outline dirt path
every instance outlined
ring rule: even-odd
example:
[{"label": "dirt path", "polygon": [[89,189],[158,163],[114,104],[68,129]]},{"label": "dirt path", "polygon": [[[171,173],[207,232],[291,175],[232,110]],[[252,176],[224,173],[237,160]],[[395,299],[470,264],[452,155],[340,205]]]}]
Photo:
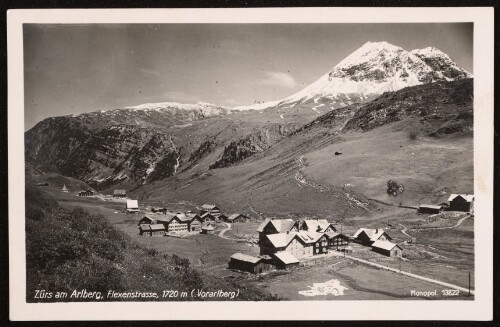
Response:
[{"label": "dirt path", "polygon": [[223,224],[227,227],[226,228],[220,231],[219,236],[219,237],[227,239],[231,239],[230,238],[224,237],[225,232],[229,230],[231,230],[231,224],[229,223],[225,223]]},{"label": "dirt path", "polygon": [[[372,262],[362,259],[346,255],[345,254],[345,257],[368,265],[374,267],[390,271],[401,274],[406,276],[425,281],[432,283],[468,293],[470,291],[466,288],[462,287],[452,284],[444,282],[434,279],[418,275],[393,268]],[[333,252],[334,255],[339,256],[344,256],[344,254],[338,253]],[[471,289],[470,294],[474,295],[474,291]]]},{"label": "dirt path", "polygon": [[[438,230],[455,228],[461,225],[465,219],[469,218],[471,216],[466,216],[458,220],[456,224],[452,226],[437,227],[417,228],[411,228],[408,230],[412,231],[432,230]],[[408,231],[407,227],[402,224],[398,224],[404,228],[401,231],[403,234],[411,238],[412,236],[406,233]]]}]

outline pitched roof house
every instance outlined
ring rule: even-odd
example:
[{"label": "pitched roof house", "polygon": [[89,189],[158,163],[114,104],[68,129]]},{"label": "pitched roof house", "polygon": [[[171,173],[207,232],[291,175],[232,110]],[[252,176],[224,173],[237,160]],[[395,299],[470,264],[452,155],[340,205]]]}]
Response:
[{"label": "pitched roof house", "polygon": [[402,248],[398,245],[388,241],[382,240],[376,240],[372,245],[372,249],[373,251],[387,256],[394,257],[400,257],[402,254]]},{"label": "pitched roof house", "polygon": [[392,238],[382,229],[374,229],[360,228],[353,236],[354,239],[358,242],[365,245],[370,245],[374,242],[378,240],[392,240]]},{"label": "pitched roof house", "polygon": [[468,212],[471,210],[471,206],[474,200],[474,195],[472,194],[451,194],[448,200],[450,204],[449,209],[451,211],[459,211]]}]

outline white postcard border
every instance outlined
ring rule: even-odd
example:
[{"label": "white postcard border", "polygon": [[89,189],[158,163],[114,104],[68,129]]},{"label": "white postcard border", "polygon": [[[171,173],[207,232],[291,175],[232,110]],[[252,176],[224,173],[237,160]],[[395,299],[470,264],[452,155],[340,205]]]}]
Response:
[{"label": "white postcard border", "polygon": [[[99,9],[9,10],[7,16],[8,38],[8,142],[9,188],[9,230],[10,320],[229,320],[458,320],[491,320],[493,313],[493,98],[494,87],[493,67],[493,8],[451,8],[297,8],[233,9]],[[417,23],[474,22],[474,138],[475,242],[475,301],[469,301],[299,301],[265,302],[148,302],[148,315],[144,315],[137,302],[53,303],[26,303],[24,178],[24,100],[22,23],[69,23],[80,24],[103,23]]]}]

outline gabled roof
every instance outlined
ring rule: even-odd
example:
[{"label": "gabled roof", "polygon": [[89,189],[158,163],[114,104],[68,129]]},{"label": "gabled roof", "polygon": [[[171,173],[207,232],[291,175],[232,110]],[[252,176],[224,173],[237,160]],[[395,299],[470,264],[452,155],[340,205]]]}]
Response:
[{"label": "gabled roof", "polygon": [[139,205],[138,207],[138,200],[133,200],[127,199],[126,206],[127,209],[138,209]]},{"label": "gabled roof", "polygon": [[266,235],[266,236],[274,247],[277,248],[286,247],[290,242],[296,235],[296,233],[276,233],[278,234],[274,234]]},{"label": "gabled roof", "polygon": [[152,225],[148,224],[140,224],[140,227],[139,228],[143,231],[150,231],[150,226]]},{"label": "gabled roof", "polygon": [[375,241],[377,240],[385,233],[383,229],[373,229],[361,228],[352,236],[355,238],[356,238],[363,232],[368,236],[371,241]]},{"label": "gabled roof", "polygon": [[298,263],[299,261],[297,258],[290,253],[285,251],[280,251],[275,253],[276,258],[285,264],[289,264]]},{"label": "gabled roof", "polygon": [[204,217],[210,216],[214,218],[215,218],[213,215],[208,212],[205,213],[200,216],[202,218],[206,218]]},{"label": "gabled roof", "polygon": [[298,237],[304,241],[306,243],[314,243],[318,241],[324,234],[325,233],[321,233],[310,231],[301,231],[297,233],[296,233]]},{"label": "gabled roof", "polygon": [[165,226],[162,224],[152,224],[150,225],[151,231],[158,231],[165,230]]},{"label": "gabled roof", "polygon": [[152,223],[156,223],[156,219],[149,216],[145,216],[138,221],[142,221],[144,219],[148,219],[150,221],[150,225]]},{"label": "gabled roof", "polygon": [[263,259],[261,258],[252,256],[240,253],[235,253],[229,258],[237,260],[242,261],[253,263],[257,263]]},{"label": "gabled roof", "polygon": [[290,231],[296,222],[292,219],[278,219],[272,220],[268,218],[266,218],[259,226],[257,230],[257,232],[262,232],[266,226],[270,223],[272,224],[279,234],[280,233]]},{"label": "gabled roof", "polygon": [[[306,220],[302,222],[307,226],[307,230],[317,232],[325,232],[325,231],[328,227],[332,225],[333,224],[329,223],[326,219],[318,219],[316,220],[310,219]],[[336,228],[332,226],[334,230]]]},{"label": "gabled roof", "polygon": [[234,220],[239,217],[241,216],[245,218],[245,219],[248,218],[248,217],[242,214],[236,213],[231,215],[226,219],[230,220]]},{"label": "gabled roof", "polygon": [[459,196],[466,200],[466,202],[472,202],[474,199],[474,195],[472,194],[451,194],[449,198],[448,197],[448,201],[452,201],[453,200],[457,197]]},{"label": "gabled roof", "polygon": [[398,245],[388,241],[378,240],[372,244],[372,247],[377,248],[378,248],[390,251],[391,250],[395,247],[399,247]]},{"label": "gabled roof", "polygon": [[204,204],[203,206],[202,204],[202,209],[207,210],[211,210],[218,209],[218,207],[216,205],[212,204]]},{"label": "gabled roof", "polygon": [[329,238],[333,238],[339,235],[343,235],[337,232],[328,232],[324,234]]},{"label": "gabled roof", "polygon": [[178,213],[177,215],[176,213],[176,216],[179,220],[183,222],[190,221],[193,219],[187,216],[187,215],[182,213]]}]

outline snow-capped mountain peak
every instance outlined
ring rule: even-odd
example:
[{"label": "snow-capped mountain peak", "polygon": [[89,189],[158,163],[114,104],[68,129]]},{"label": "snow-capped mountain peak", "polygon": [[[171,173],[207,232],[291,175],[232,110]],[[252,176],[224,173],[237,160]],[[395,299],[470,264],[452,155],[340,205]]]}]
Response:
[{"label": "snow-capped mountain peak", "polygon": [[400,47],[381,40],[381,42],[367,42],[344,59],[316,81],[304,89],[284,99],[253,105],[233,108],[239,110],[246,110],[251,109],[256,110],[274,107],[286,108],[311,101],[325,104],[325,108],[333,109],[373,98],[387,91],[395,91],[406,87],[429,83],[442,80],[448,81],[473,77],[470,73],[461,68],[447,55],[436,48],[430,47],[419,50],[407,51]]}]

